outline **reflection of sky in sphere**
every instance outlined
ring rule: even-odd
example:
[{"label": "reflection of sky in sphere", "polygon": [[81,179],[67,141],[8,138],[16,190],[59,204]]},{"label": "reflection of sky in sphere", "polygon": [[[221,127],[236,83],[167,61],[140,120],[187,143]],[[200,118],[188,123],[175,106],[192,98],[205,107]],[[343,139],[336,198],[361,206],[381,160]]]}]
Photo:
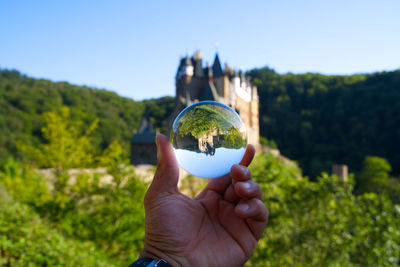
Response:
[{"label": "reflection of sky in sphere", "polygon": [[205,178],[216,178],[224,175],[230,172],[232,165],[240,162],[243,157],[245,152],[245,148],[235,149],[229,149],[221,147],[216,149],[215,154],[211,156],[204,153],[194,152],[186,150],[180,149],[175,149],[175,154],[177,157],[179,165],[188,172],[198,177]]},{"label": "reflection of sky in sphere", "polygon": [[180,166],[190,173],[196,176],[206,178],[215,178],[227,174],[230,170],[232,165],[240,162],[244,154],[247,143],[247,135],[245,126],[238,114],[233,110],[227,106],[221,103],[212,101],[203,101],[194,104],[186,108],[178,115],[173,124],[170,138],[174,148]]}]

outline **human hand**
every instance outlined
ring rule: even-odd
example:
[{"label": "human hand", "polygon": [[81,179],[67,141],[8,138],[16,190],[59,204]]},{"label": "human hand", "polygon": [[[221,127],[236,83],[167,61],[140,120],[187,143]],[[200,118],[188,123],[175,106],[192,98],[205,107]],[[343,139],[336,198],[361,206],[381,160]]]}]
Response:
[{"label": "human hand", "polygon": [[260,186],[251,179],[251,174],[247,167],[253,159],[255,151],[253,146],[249,145],[240,164],[233,166],[230,173],[222,177],[211,180],[202,192],[193,199],[179,192],[177,185],[179,178],[179,168],[172,148],[167,137],[159,134],[156,141],[158,152],[158,160],[157,171],[144,199],[145,211],[146,216],[144,249],[139,257],[160,258],[166,260],[171,266],[241,266],[249,259],[267,223],[268,217],[268,211],[261,200],[263,195]]}]

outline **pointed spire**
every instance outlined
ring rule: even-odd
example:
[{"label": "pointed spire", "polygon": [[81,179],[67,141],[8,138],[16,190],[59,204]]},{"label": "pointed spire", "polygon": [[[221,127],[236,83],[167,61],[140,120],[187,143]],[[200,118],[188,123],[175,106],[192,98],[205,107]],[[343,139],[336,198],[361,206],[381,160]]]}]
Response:
[{"label": "pointed spire", "polygon": [[213,74],[215,77],[220,76],[224,75],[223,74],[222,68],[221,65],[219,58],[218,53],[216,53],[213,65]]}]

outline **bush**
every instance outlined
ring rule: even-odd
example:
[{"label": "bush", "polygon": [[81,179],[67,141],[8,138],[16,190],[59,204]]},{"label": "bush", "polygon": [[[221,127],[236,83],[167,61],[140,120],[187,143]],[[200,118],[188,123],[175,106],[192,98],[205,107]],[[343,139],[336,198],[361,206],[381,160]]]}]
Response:
[{"label": "bush", "polygon": [[370,193],[358,196],[352,195],[353,181],[345,183],[335,176],[331,177],[323,173],[314,183],[306,178],[296,179],[295,171],[270,155],[261,155],[256,160],[252,170],[253,176],[263,189],[265,205],[270,209],[270,218],[266,230],[249,263],[253,266],[387,266],[396,265],[400,258],[400,207],[392,204],[386,197]]},{"label": "bush", "polygon": [[[5,168],[12,171],[0,174],[0,181],[7,189],[13,197],[33,209],[29,214],[37,213],[37,219],[23,223],[28,225],[43,224],[38,218],[39,214],[48,224],[48,228],[55,232],[60,231],[56,238],[62,238],[61,232],[68,237],[83,243],[90,242],[92,247],[105,255],[117,265],[126,265],[136,258],[143,246],[144,234],[144,217],[143,198],[148,186],[135,176],[132,168],[121,167],[109,171],[114,175],[108,177],[109,181],[104,180],[104,174],[100,175],[94,170],[90,173],[79,174],[74,178],[65,173],[55,172],[55,182],[50,187],[46,178],[41,176],[28,167],[23,166],[16,170],[12,169],[19,165],[10,161]],[[20,240],[10,236],[10,243],[16,242],[17,248]],[[29,239],[33,242],[43,237],[33,236]],[[28,210],[27,206],[23,206],[23,211]],[[4,223],[11,224],[12,220]]]},{"label": "bush", "polygon": [[56,230],[51,227],[44,221],[28,206],[14,200],[0,184],[0,223],[0,266],[115,266],[104,252],[98,250],[93,242],[89,241],[84,242],[66,237]]},{"label": "bush", "polygon": [[[125,266],[134,260],[142,249],[144,236],[144,218],[143,199],[147,186],[135,176],[133,170],[114,163],[110,164],[108,173],[113,175],[107,183],[99,172],[83,173],[74,178],[65,173],[56,173],[56,184],[51,190],[45,179],[30,169],[10,160],[0,175],[0,183],[6,185],[9,195],[2,188],[0,205],[5,208],[0,211],[0,248],[3,264],[24,265],[28,263],[41,266],[46,265],[72,266],[76,265],[93,266],[110,265]],[[315,181],[310,181],[306,178],[299,179],[299,170],[294,166],[287,165],[270,154],[261,154],[255,160],[251,168],[253,177],[263,189],[265,205],[270,209],[270,221],[248,265],[255,266],[387,266],[396,265],[400,258],[400,207],[392,204],[386,197],[370,193],[353,195],[353,178],[347,184],[335,176],[322,175]]]}]

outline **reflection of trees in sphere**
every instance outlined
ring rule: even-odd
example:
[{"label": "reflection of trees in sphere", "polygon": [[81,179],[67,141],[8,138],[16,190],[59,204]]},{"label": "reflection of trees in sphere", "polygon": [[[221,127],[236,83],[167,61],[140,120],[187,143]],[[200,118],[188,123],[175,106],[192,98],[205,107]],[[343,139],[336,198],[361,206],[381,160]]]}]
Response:
[{"label": "reflection of trees in sphere", "polygon": [[179,165],[188,172],[196,176],[204,178],[215,178],[227,174],[230,170],[233,164],[238,164],[241,160],[245,152],[247,141],[246,129],[244,124],[237,113],[229,107],[221,103],[212,101],[203,101],[194,104],[186,108],[178,115],[173,124],[170,137]]}]

